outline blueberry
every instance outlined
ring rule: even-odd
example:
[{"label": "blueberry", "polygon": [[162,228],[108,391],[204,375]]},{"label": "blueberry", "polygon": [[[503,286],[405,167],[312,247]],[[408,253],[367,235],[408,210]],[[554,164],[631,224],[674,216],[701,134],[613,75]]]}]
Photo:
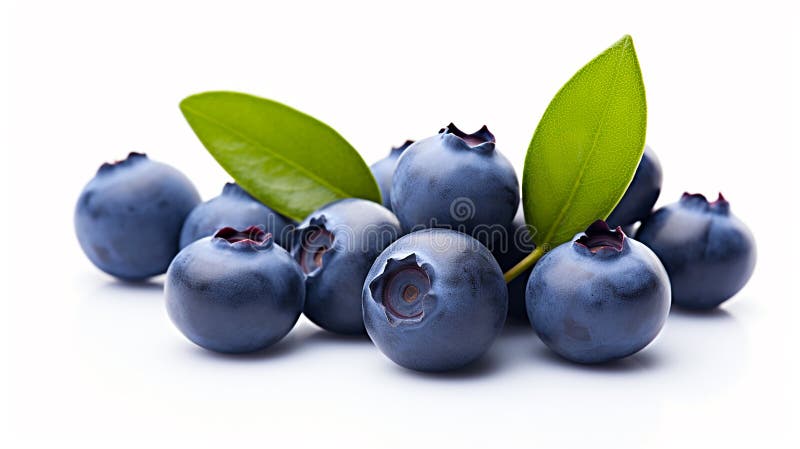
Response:
[{"label": "blueberry", "polygon": [[301,268],[307,275],[304,314],[314,323],[326,330],[343,334],[364,334],[364,327],[361,310],[361,289],[365,277],[376,257],[391,243],[401,235],[401,229],[396,217],[387,209],[376,203],[360,199],[351,198],[330,203],[309,215],[294,232],[292,254]]},{"label": "blueberry", "polygon": [[[494,241],[489,246],[502,271],[506,272],[515,266],[535,249],[529,229],[525,221],[523,211],[520,207],[508,230],[505,238]],[[532,266],[507,284],[509,308],[509,317],[518,322],[527,322],[528,318],[525,303],[526,286],[532,270]]]},{"label": "blueberry", "polygon": [[650,147],[646,146],[641,160],[630,185],[620,201],[607,219],[607,223],[612,227],[621,226],[626,227],[647,218],[652,210],[660,194],[662,183],[662,171],[660,163],[655,153]]},{"label": "blueberry", "polygon": [[164,273],[179,249],[179,235],[185,218],[200,201],[200,195],[187,177],[171,166],[150,160],[145,154],[131,153],[125,160],[103,164],[81,193],[76,206],[74,217],[75,230],[81,247],[91,262],[106,273],[125,280],[136,281]]},{"label": "blueberry", "polygon": [[465,134],[451,123],[436,135],[416,142],[410,146],[398,160],[392,183],[391,204],[405,232],[427,228],[444,228],[457,230],[469,234],[485,244],[490,242],[510,224],[516,213],[520,198],[517,177],[510,162],[495,149],[495,138],[485,126],[473,134]]},{"label": "blueberry", "polygon": [[175,258],[168,269],[165,290],[167,311],[174,324],[189,340],[206,349],[226,353],[246,353],[266,348],[283,338],[293,327],[301,312],[305,292],[304,275],[288,253],[273,243],[271,236],[257,227],[251,227],[243,231],[227,228],[220,229],[213,237],[205,237],[187,246]]},{"label": "blueberry", "polygon": [[388,209],[391,209],[391,188],[393,175],[397,160],[407,147],[415,142],[411,140],[406,140],[401,146],[392,148],[388,156],[376,162],[370,166],[371,171],[377,182],[382,195],[382,205]]},{"label": "blueberry", "polygon": [[684,193],[679,202],[668,205],[656,211],[642,224],[637,232],[637,239],[648,246],[658,255],[668,272],[672,286],[672,299],[677,306],[693,309],[713,309],[733,296],[745,285],[753,273],[756,261],[756,248],[753,236],[745,224],[731,213],[729,204],[721,194],[716,201],[709,203],[703,195]]},{"label": "blueberry", "polygon": [[213,234],[221,228],[228,227],[242,229],[252,226],[259,226],[266,232],[272,234],[276,243],[283,246],[287,244],[287,237],[293,223],[289,220],[258,201],[236,184],[227,182],[220,195],[195,207],[185,220],[181,233],[180,246],[182,248],[199,239]]},{"label": "blueberry", "polygon": [[422,371],[442,371],[460,368],[476,360],[487,351],[503,327],[508,307],[507,290],[500,267],[486,247],[467,235],[452,230],[430,229],[412,233],[401,238],[386,249],[376,260],[366,278],[363,288],[363,315],[368,335],[380,350],[395,363],[410,369]]},{"label": "blueberry", "polygon": [[530,321],[543,342],[562,357],[578,363],[601,363],[625,357],[637,352],[649,344],[661,330],[670,309],[670,286],[666,271],[654,253],[641,243],[627,237],[619,227],[612,231],[603,221],[597,221],[583,233],[577,235],[575,241],[559,245],[540,259],[534,268],[527,285],[526,304]]}]

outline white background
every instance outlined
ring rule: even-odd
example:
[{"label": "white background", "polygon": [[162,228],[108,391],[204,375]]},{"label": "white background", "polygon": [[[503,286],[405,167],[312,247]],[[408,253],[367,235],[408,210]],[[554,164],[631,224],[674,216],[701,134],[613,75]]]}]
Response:
[{"label": "white background", "polygon": [[[706,4],[702,2],[559,2],[521,7],[494,2],[440,4],[434,1],[351,4],[347,2],[257,2],[87,2],[73,1],[2,4],[1,190],[2,323],[0,447],[402,447],[797,447],[798,355],[797,135],[799,82],[797,15],[785,6],[763,2]],[[79,192],[102,161],[119,159],[133,149],[174,165],[192,177],[206,200],[217,194],[227,177],[197,141],[176,107],[183,96],[210,89],[239,90],[279,100],[317,117],[339,130],[371,164],[404,139],[429,136],[451,120],[468,132],[488,123],[501,149],[519,168],[536,123],[557,89],[580,67],[627,32],[634,37],[647,89],[649,113],[648,141],[661,158],[666,177],[660,205],[676,200],[684,190],[712,195],[723,190],[736,213],[753,228],[760,250],[756,273],[746,288],[718,312],[701,316],[673,312],[660,338],[638,355],[608,367],[582,367],[559,361],[524,327],[509,328],[482,362],[464,373],[439,376],[419,375],[394,366],[365,340],[339,339],[304,321],[275,349],[250,357],[216,356],[185,341],[166,318],[159,281],[140,287],[122,285],[95,269],[81,253],[72,230],[72,211]]]}]

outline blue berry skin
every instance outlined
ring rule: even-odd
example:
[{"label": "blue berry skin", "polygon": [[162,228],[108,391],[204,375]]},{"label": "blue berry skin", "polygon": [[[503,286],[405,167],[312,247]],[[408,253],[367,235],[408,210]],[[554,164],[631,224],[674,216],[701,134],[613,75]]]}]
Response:
[{"label": "blue berry skin", "polygon": [[756,245],[752,234],[745,224],[730,212],[730,205],[720,193],[718,200],[709,203],[703,195],[685,193],[679,201],[655,211],[639,228],[636,235],[637,239],[652,249],[661,260],[669,275],[672,286],[672,299],[677,306],[689,309],[708,310],[716,307],[733,296],[745,286],[754,271],[756,260]]},{"label": "blue berry skin", "polygon": [[185,220],[181,233],[180,244],[181,249],[201,238],[212,235],[218,230],[228,226],[237,229],[243,229],[253,226],[259,226],[266,232],[272,234],[276,243],[285,247],[287,243],[289,233],[294,223],[261,203],[235,183],[226,183],[220,195],[195,207]]},{"label": "blue berry skin", "polygon": [[528,282],[526,297],[527,311],[532,325],[544,343],[551,349],[568,360],[586,364],[607,362],[634,354],[649,344],[662,329],[670,309],[670,286],[666,271],[655,254],[639,242],[627,237],[619,227],[612,231],[603,221],[597,221],[589,227],[585,233],[578,234],[575,241],[560,245],[543,256],[535,266]]},{"label": "blue berry skin", "polygon": [[131,153],[125,160],[103,164],[98,170],[95,176],[84,188],[77,202],[74,217],[75,230],[81,247],[93,264],[106,273],[126,281],[139,281],[164,273],[179,249],[179,235],[185,218],[200,201],[200,197],[195,187],[186,176],[171,166],[150,160],[145,154]]},{"label": "blue berry skin", "polygon": [[625,227],[646,219],[650,214],[660,194],[662,183],[662,169],[659,161],[655,153],[649,146],[645,146],[642,158],[629,187],[606,221],[612,227],[621,226]]},{"label": "blue berry skin", "polygon": [[364,322],[369,336],[376,345],[389,359],[408,369],[432,372],[454,370],[467,365],[481,357],[489,348],[503,327],[508,309],[508,295],[502,271],[487,248],[471,237],[455,231],[439,229],[428,229],[406,235],[390,246],[377,258],[364,282],[363,291],[363,308]]},{"label": "blue berry skin", "polygon": [[165,286],[166,305],[170,319],[189,340],[206,349],[224,353],[247,353],[267,348],[282,339],[292,329],[302,310],[305,292],[304,275],[289,254],[281,247],[274,245],[270,235],[255,226],[241,232],[229,227],[221,229],[213,236],[202,238],[183,249],[174,259],[168,270]]},{"label": "blue berry skin", "polygon": [[485,126],[473,134],[466,134],[450,124],[436,135],[416,142],[409,147],[398,160],[392,183],[391,204],[405,232],[429,228],[444,228],[465,232],[487,245],[496,232],[509,226],[515,216],[520,200],[518,179],[510,162],[495,149],[495,138]]},{"label": "blue berry skin", "polygon": [[376,257],[390,244],[402,235],[400,225],[394,214],[379,204],[361,199],[350,198],[336,201],[321,208],[309,215],[297,228],[293,234],[292,255],[306,276],[306,299],[303,312],[313,322],[325,330],[345,335],[356,335],[365,333],[361,310],[361,289],[365,278]]},{"label": "blue berry skin", "polygon": [[[529,229],[525,221],[523,211],[520,207],[504,240],[496,240],[489,246],[502,271],[506,272],[515,266],[535,249],[535,245],[530,234]],[[507,284],[509,308],[509,316],[514,321],[528,323],[528,318],[525,302],[526,290],[528,279],[533,268],[531,267]]]},{"label": "blue berry skin", "polygon": [[382,205],[388,209],[391,209],[391,192],[392,180],[397,161],[401,155],[414,141],[410,140],[406,140],[401,146],[392,148],[388,156],[376,162],[370,166],[371,171],[377,182],[381,192],[382,198]]}]

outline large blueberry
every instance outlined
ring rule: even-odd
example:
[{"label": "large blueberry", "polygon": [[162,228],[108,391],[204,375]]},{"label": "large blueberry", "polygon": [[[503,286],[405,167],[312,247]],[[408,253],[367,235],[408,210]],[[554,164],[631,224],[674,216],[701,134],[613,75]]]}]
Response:
[{"label": "large blueberry", "polygon": [[212,235],[218,230],[225,227],[244,229],[251,226],[259,226],[266,232],[272,234],[276,243],[285,247],[287,238],[293,224],[289,219],[277,213],[254,198],[235,183],[226,183],[220,195],[195,207],[187,217],[183,225],[180,240],[180,247],[182,248],[203,237]]},{"label": "large blueberry", "polygon": [[[505,236],[490,243],[489,247],[503,272],[506,272],[515,266],[535,249],[530,230],[525,221],[522,208],[520,207]],[[527,322],[528,318],[525,303],[526,286],[532,270],[532,266],[507,284],[508,292],[509,314],[515,321]]]},{"label": "large blueberry", "polygon": [[201,239],[184,248],[174,259],[168,270],[165,289],[167,311],[174,324],[189,340],[209,350],[226,353],[244,353],[263,349],[282,339],[293,327],[301,313],[305,291],[304,276],[295,262],[285,250],[274,244],[270,236],[256,226],[243,231],[227,228],[220,229],[214,236]]},{"label": "large blueberry", "polygon": [[534,268],[527,285],[526,305],[530,321],[543,342],[551,349],[565,358],[580,363],[601,363],[629,356],[644,348],[658,335],[670,310],[670,286],[666,271],[654,253],[641,243],[627,237],[619,227],[612,231],[603,221],[597,221],[572,242],[559,245],[541,258]]},{"label": "large blueberry", "polygon": [[423,371],[442,371],[460,368],[476,360],[487,351],[503,327],[508,307],[507,290],[500,267],[486,247],[467,235],[452,230],[430,229],[408,234],[390,246],[377,258],[364,282],[363,291],[363,314],[367,332],[374,343],[391,360],[406,368]]},{"label": "large blueberry", "polygon": [[179,249],[179,235],[185,218],[200,201],[198,192],[186,176],[171,166],[150,160],[145,154],[131,153],[125,160],[103,164],[81,193],[76,206],[74,217],[75,230],[81,247],[89,259],[99,268],[109,274],[125,280],[136,281],[164,273]]},{"label": "large blueberry", "polygon": [[693,309],[710,309],[716,307],[736,294],[748,281],[754,270],[756,259],[756,245],[752,234],[745,224],[730,212],[730,206],[721,194],[716,201],[709,203],[703,195],[684,193],[680,201],[666,206],[654,212],[639,228],[636,238],[651,248],[661,260],[669,274],[672,286],[672,299],[677,306]]},{"label": "large blueberry", "polygon": [[401,146],[392,148],[388,156],[376,162],[370,166],[371,171],[377,182],[382,195],[382,203],[384,207],[391,209],[391,188],[393,175],[397,161],[400,156],[408,146],[415,142],[411,140],[406,140]]},{"label": "large blueberry", "polygon": [[486,244],[511,224],[518,207],[520,198],[517,178],[511,163],[495,149],[495,138],[485,126],[473,134],[465,134],[451,123],[436,135],[416,142],[409,147],[398,160],[392,183],[391,200],[392,208],[406,232],[427,228],[444,228],[456,230],[469,234]]},{"label": "large blueberry", "polygon": [[644,152],[630,185],[621,199],[606,221],[611,227],[622,226],[628,226],[647,218],[656,202],[660,194],[662,183],[662,169],[659,161],[655,153],[649,146],[645,146]]},{"label": "large blueberry", "polygon": [[292,255],[307,276],[304,313],[310,320],[324,329],[341,334],[360,334],[365,333],[361,310],[361,287],[374,260],[386,247],[401,235],[401,229],[396,217],[387,209],[374,202],[351,198],[333,202],[312,213],[296,229],[293,239]]}]

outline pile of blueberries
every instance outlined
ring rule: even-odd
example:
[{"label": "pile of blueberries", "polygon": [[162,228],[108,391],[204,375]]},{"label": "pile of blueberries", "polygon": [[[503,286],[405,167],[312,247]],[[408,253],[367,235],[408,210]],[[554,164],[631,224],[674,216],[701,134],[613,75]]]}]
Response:
[{"label": "pile of blueberries", "polygon": [[[165,292],[168,315],[187,339],[208,350],[229,353],[245,353],[268,348],[289,333],[302,313],[323,329],[340,334],[368,334],[377,347],[395,363],[414,370],[439,371],[458,369],[476,360],[487,351],[507,321],[529,321],[544,343],[561,356],[578,363],[602,363],[628,356],[647,346],[660,332],[672,303],[685,309],[713,309],[742,289],[754,270],[756,252],[752,233],[734,216],[722,195],[712,203],[699,194],[684,194],[679,202],[651,211],[661,190],[662,171],[654,152],[647,146],[629,189],[606,222],[598,220],[572,240],[548,251],[533,268],[506,285],[503,274],[533,250],[531,230],[522,219],[518,181],[511,163],[495,149],[495,138],[486,127],[468,135],[451,124],[432,137],[400,146],[371,167],[383,195],[383,205],[357,198],[342,199],[319,208],[298,225],[259,202],[236,184],[226,184],[220,196],[203,203],[190,180],[174,168],[134,152],[127,159],[102,166],[80,195],[75,211],[75,227],[82,250],[98,268],[124,281],[140,281],[166,272]],[[627,236],[637,222],[636,240]]]}]

